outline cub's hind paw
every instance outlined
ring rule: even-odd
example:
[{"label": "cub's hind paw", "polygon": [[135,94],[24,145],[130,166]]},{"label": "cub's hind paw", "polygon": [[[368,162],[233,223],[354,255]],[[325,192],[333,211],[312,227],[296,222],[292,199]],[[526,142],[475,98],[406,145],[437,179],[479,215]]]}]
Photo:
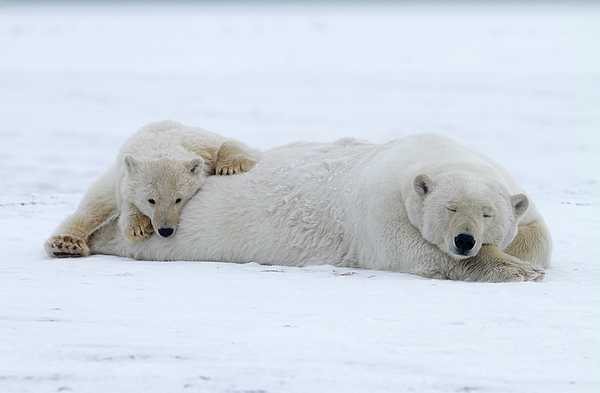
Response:
[{"label": "cub's hind paw", "polygon": [[228,140],[223,143],[218,150],[215,168],[215,173],[218,175],[228,175],[250,171],[256,164],[258,162],[253,151],[250,149],[233,140]]},{"label": "cub's hind paw", "polygon": [[85,240],[74,236],[66,235],[57,235],[50,238],[45,244],[45,249],[49,256],[58,258],[77,257],[85,257],[90,256],[90,249]]},{"label": "cub's hind paw", "polygon": [[251,158],[245,157],[238,157],[234,159],[230,159],[225,162],[219,163],[216,168],[216,175],[230,175],[249,171],[256,165],[257,161]]},{"label": "cub's hind paw", "polygon": [[131,242],[135,242],[143,240],[151,236],[154,232],[151,221],[148,217],[140,213],[128,217],[127,223],[124,228],[123,234],[126,239]]}]

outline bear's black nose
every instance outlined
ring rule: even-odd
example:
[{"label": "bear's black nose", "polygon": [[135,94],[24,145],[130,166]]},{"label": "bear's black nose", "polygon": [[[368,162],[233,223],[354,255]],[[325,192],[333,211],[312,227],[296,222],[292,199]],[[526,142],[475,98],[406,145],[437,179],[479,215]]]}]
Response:
[{"label": "bear's black nose", "polygon": [[455,245],[458,250],[462,255],[467,255],[468,251],[472,250],[475,245],[476,242],[472,235],[464,234],[459,234],[459,235],[455,237],[454,241]]},{"label": "bear's black nose", "polygon": [[173,228],[166,227],[164,228],[160,228],[158,229],[158,233],[163,237],[168,237],[172,235],[174,231]]}]

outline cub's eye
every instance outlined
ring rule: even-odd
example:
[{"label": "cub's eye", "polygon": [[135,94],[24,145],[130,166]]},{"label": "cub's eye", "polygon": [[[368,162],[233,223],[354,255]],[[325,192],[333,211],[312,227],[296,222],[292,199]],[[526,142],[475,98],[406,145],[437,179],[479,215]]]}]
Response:
[{"label": "cub's eye", "polygon": [[483,211],[483,217],[485,218],[489,218],[493,217],[493,210],[489,208],[485,208]]},{"label": "cub's eye", "polygon": [[484,213],[483,216],[484,218],[488,218],[492,217],[492,214]]},{"label": "cub's eye", "polygon": [[177,204],[178,204],[182,201],[181,198],[177,198],[175,202]]},{"label": "cub's eye", "polygon": [[150,199],[147,201],[151,204],[155,204],[156,203],[154,199]]},{"label": "cub's eye", "polygon": [[451,212],[455,212],[457,211],[456,208],[451,207],[447,207],[447,210]]}]

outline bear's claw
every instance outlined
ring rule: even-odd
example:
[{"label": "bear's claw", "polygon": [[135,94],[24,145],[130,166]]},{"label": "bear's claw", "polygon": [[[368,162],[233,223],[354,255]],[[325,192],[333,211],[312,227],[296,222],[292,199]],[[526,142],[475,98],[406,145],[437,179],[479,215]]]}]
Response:
[{"label": "bear's claw", "polygon": [[231,175],[239,173],[246,172],[253,168],[257,161],[249,158],[239,157],[240,158],[228,160],[227,162],[217,166],[216,170],[216,174],[221,175]]},{"label": "bear's claw", "polygon": [[545,271],[543,269],[539,268],[531,268],[526,276],[526,281],[531,281],[538,282],[543,280],[545,275]]}]

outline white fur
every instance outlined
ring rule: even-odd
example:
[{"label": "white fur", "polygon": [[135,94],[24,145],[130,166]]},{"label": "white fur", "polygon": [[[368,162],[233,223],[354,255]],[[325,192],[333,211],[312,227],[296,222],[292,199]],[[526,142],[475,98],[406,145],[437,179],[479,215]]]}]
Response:
[{"label": "white fur", "polygon": [[[506,281],[539,280],[543,275],[542,266],[548,266],[551,245],[543,219],[532,202],[527,199],[514,179],[497,163],[439,134],[421,134],[400,139],[381,145],[350,139],[325,144],[296,143],[267,151],[252,171],[235,177],[209,177],[203,188],[187,205],[182,213],[178,234],[167,240],[154,236],[141,242],[129,243],[120,236],[114,222],[108,224],[91,238],[92,252],[155,260],[196,260],[242,262],[299,266],[324,264],[411,273],[428,277],[478,281]],[[502,252],[517,234],[517,226],[539,223],[544,238],[535,261],[523,261]],[[454,254],[449,247],[451,238],[469,229],[477,241],[477,254],[469,257]],[[420,192],[414,181],[420,175],[432,182],[426,196]]]}]

